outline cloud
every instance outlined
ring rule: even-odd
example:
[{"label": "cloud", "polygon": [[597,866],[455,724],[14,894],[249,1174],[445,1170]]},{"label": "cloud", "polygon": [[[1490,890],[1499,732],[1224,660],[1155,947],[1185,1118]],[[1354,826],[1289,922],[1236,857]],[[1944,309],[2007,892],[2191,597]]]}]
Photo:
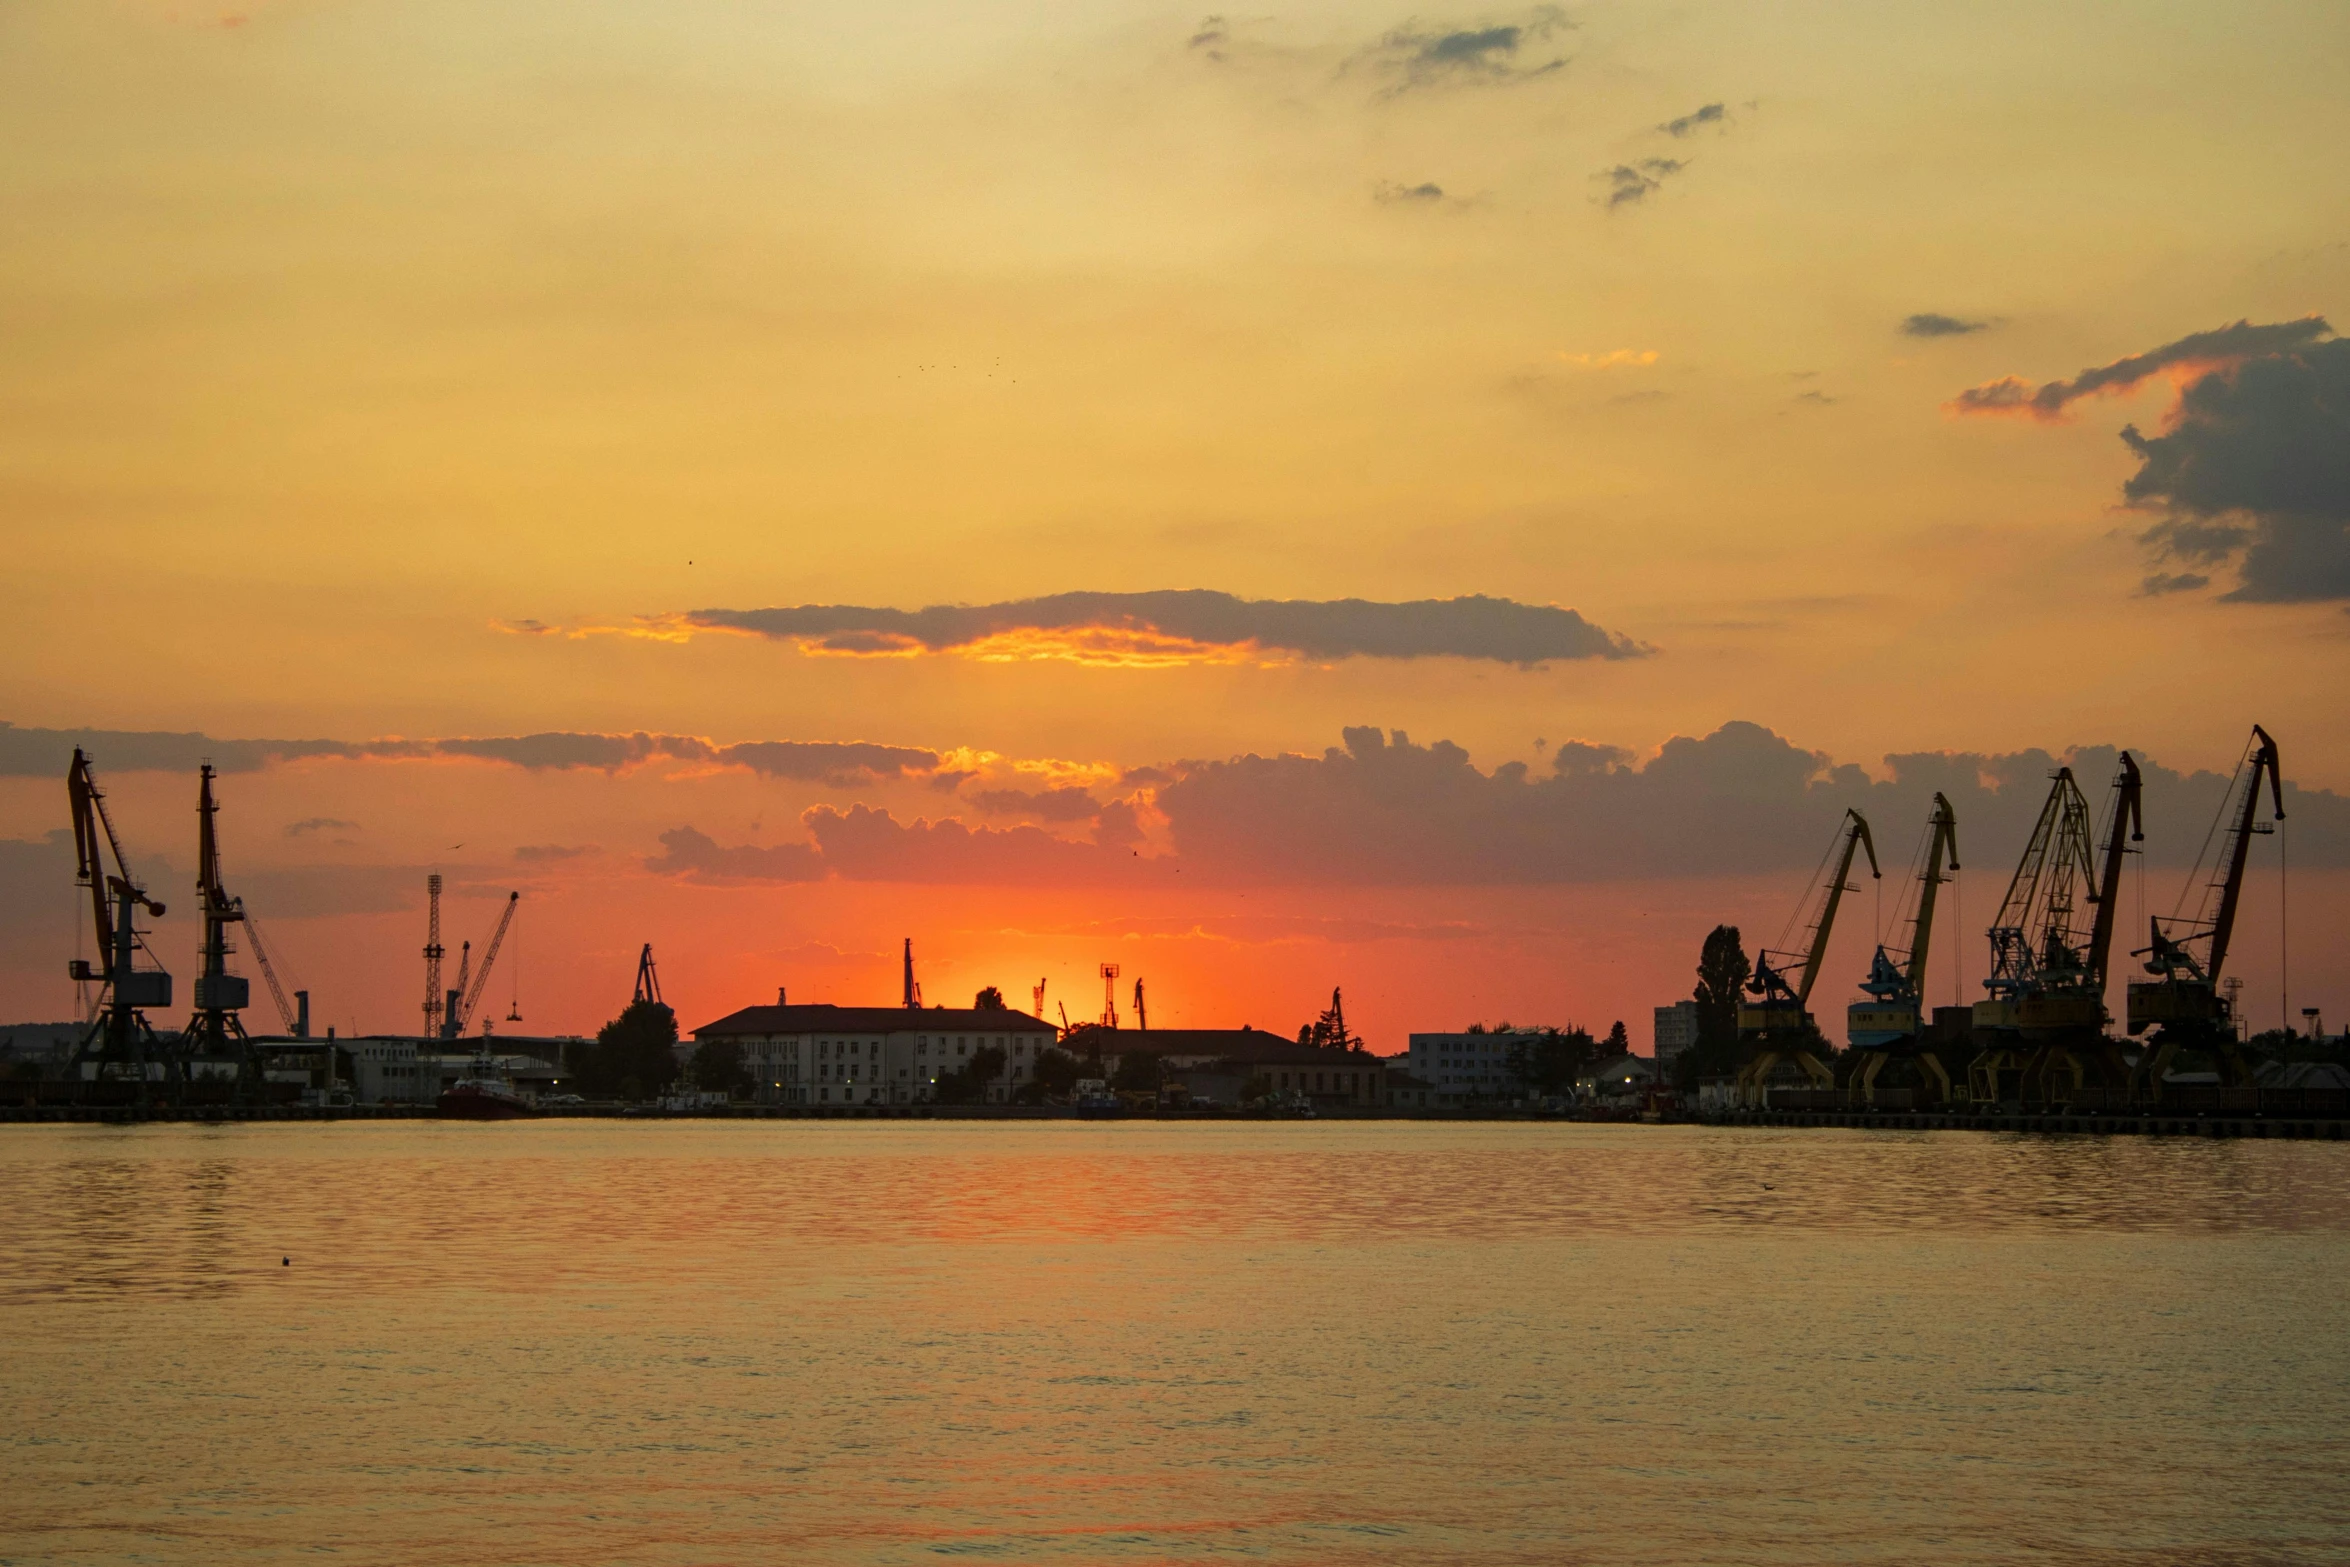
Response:
[{"label": "cloud", "polygon": [[2199,573],[2157,573],[2146,576],[2141,583],[2140,596],[2154,597],[2202,589],[2210,585],[2211,578]]},{"label": "cloud", "polygon": [[1226,58],[1226,51],[1232,40],[1232,31],[1227,18],[1217,13],[1205,17],[1187,42],[1187,49],[1204,53],[1210,59],[1221,61]]},{"label": "cloud", "polygon": [[195,771],[200,763],[209,759],[221,773],[252,772],[272,762],[315,756],[351,757],[360,749],[345,742],[325,740],[223,740],[192,732],[22,728],[0,721],[0,776],[55,777],[62,780],[76,746],[90,753],[94,762],[106,771]]},{"label": "cloud", "polygon": [[712,749],[706,742],[686,737],[641,733],[543,732],[523,736],[443,739],[427,743],[432,754],[490,760],[534,770],[565,770],[579,768],[614,771],[660,757],[708,760]]},{"label": "cloud", "polygon": [[706,882],[770,881],[798,883],[824,880],[825,867],[815,848],[803,842],[764,847],[745,845],[726,847],[691,826],[682,826],[659,835],[665,852],[642,862],[645,869],[656,874],[678,876]]},{"label": "cloud", "polygon": [[1407,186],[1393,182],[1382,181],[1373,190],[1373,200],[1383,204],[1433,205],[1441,203],[1446,197],[1442,187],[1433,182],[1424,182],[1417,185]]},{"label": "cloud", "polygon": [[[721,745],[700,737],[647,733],[543,732],[524,736],[350,741],[226,740],[197,733],[24,729],[0,721],[0,776],[63,777],[76,746],[88,752],[101,774],[146,771],[194,772],[201,761],[211,760],[222,773],[250,772],[274,762],[319,758],[362,760],[473,759],[539,771],[592,770],[609,772],[660,759],[744,768],[764,776],[845,786],[902,777],[927,778],[943,759],[934,750],[861,742],[755,741]],[[356,829],[358,823],[320,816],[286,828],[288,837],[331,828]]]},{"label": "cloud", "polygon": [[1537,58],[1547,52],[1535,48],[1572,25],[1558,8],[1542,5],[1516,21],[1469,28],[1435,30],[1408,23],[1391,31],[1358,57],[1390,81],[1382,96],[1393,97],[1412,90],[1457,86],[1492,86],[1525,82],[1563,70],[1568,61],[1563,57]]},{"label": "cloud", "polygon": [[1655,128],[1680,140],[1703,126],[1721,124],[1726,121],[1726,109],[1724,103],[1716,102],[1705,105],[1690,113],[1662,123]]},{"label": "cloud", "polygon": [[993,661],[1045,659],[1132,666],[1217,662],[1455,657],[1530,666],[1556,660],[1631,658],[1649,651],[1629,639],[1596,626],[1571,609],[1478,596],[1409,602],[1245,600],[1219,591],[1194,590],[1129,593],[1073,593],[988,605],[936,605],[916,610],[833,605],[693,611],[681,619],[703,629],[733,630],[794,642],[807,652],[902,655],[948,652]]},{"label": "cloud", "polygon": [[[2094,798],[2117,769],[2112,747],[2080,748],[2061,759],[2039,750],[2005,754],[1923,753],[1887,757],[1882,780],[1749,723],[1733,722],[1702,738],[1675,737],[1643,764],[1605,747],[1566,745],[1548,775],[1515,762],[1480,771],[1460,747],[1357,727],[1323,755],[1250,756],[1183,765],[1181,778],[1156,792],[1180,864],[1191,878],[1284,883],[1550,884],[1799,871],[1811,867],[1846,806],[1860,807],[1876,826],[1880,853],[1897,868],[1937,789],[1952,798],[1971,858],[1995,868],[2018,850],[2043,799],[2050,769],[2068,760]],[[2224,774],[2183,774],[2146,762],[2148,846],[2159,863],[2186,863],[2227,789]],[[2350,797],[2296,789],[2288,802],[2298,863],[2350,864]]]},{"label": "cloud", "polygon": [[2223,597],[2237,602],[2300,602],[2350,599],[2350,340],[2334,339],[2249,358],[2202,375],[2185,388],[2163,434],[2148,437],[2129,425],[2120,434],[2142,462],[2123,488],[2129,504],[2167,513],[2140,537],[2157,558],[2205,566],[2233,559],[2238,571],[2238,585]]},{"label": "cloud", "polygon": [[284,828],[285,837],[296,838],[310,833],[328,830],[359,831],[361,824],[355,821],[325,816],[318,816],[291,823]]},{"label": "cloud", "polygon": [[556,863],[591,856],[599,852],[595,846],[549,845],[520,845],[513,851],[515,859],[527,864],[543,864]]},{"label": "cloud", "polygon": [[1994,323],[1986,320],[1970,320],[1935,312],[1921,312],[1906,317],[1898,328],[1903,335],[1919,338],[1930,338],[1970,334],[1986,330]]},{"label": "cloud", "polygon": [[421,866],[388,866],[377,864],[328,864],[235,869],[230,889],[266,920],[399,912],[419,907],[424,900],[427,869]]},{"label": "cloud", "polygon": [[1640,203],[1661,187],[1663,180],[1684,170],[1688,164],[1681,160],[1648,157],[1635,164],[1619,164],[1593,177],[1609,183],[1602,199],[1609,210]]},{"label": "cloud", "polygon": [[1088,791],[1080,787],[1066,786],[1033,792],[1011,789],[974,791],[967,799],[984,814],[1005,816],[1022,815],[1035,817],[1041,820],[1062,822],[1092,819],[1102,808]]},{"label": "cloud", "polygon": [[758,741],[717,747],[713,758],[723,764],[747,767],[764,776],[841,785],[900,777],[920,777],[931,773],[942,762],[939,753],[930,750],[862,742]]},{"label": "cloud", "polygon": [[845,811],[819,806],[804,814],[803,820],[828,865],[849,880],[941,884],[1043,885],[1172,880],[1171,868],[1133,855],[1120,843],[1087,843],[1056,837],[1036,827],[972,828],[958,820],[899,822],[886,810],[856,804]]},{"label": "cloud", "polygon": [[2293,321],[2256,325],[2244,320],[2213,330],[2190,335],[2150,351],[2085,370],[2069,381],[2054,381],[2037,386],[2011,375],[1962,391],[1944,407],[1954,415],[2009,415],[2045,421],[2060,420],[2072,403],[2093,395],[2126,393],[2154,375],[2167,373],[2182,381],[2250,359],[2290,354],[2332,334],[2324,318],[2312,316]]},{"label": "cloud", "polygon": [[1597,353],[1574,353],[1560,352],[1557,356],[1561,361],[1585,370],[1605,370],[1625,368],[1644,368],[1656,364],[1661,357],[1657,349],[1635,350],[1626,348]]}]

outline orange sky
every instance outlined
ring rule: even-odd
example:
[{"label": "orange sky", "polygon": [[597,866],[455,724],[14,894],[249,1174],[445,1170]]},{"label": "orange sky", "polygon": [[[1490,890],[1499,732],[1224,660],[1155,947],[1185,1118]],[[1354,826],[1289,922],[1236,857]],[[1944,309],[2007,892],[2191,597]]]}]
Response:
[{"label": "orange sky", "polygon": [[[0,18],[0,504],[10,628],[0,720],[28,729],[356,742],[570,733],[894,745],[939,759],[912,773],[812,779],[668,753],[609,769],[394,757],[268,760],[223,778],[232,864],[333,1021],[408,1022],[424,870],[526,892],[522,1009],[532,1025],[592,1028],[624,993],[635,944],[652,938],[697,1016],[793,986],[842,1001],[894,996],[896,939],[917,937],[934,1000],[989,982],[1099,1007],[1093,964],[1119,953],[1154,986],[1154,1018],[1292,1027],[1341,982],[1387,1049],[1413,1026],[1629,1018],[1677,994],[1714,918],[1777,929],[1841,807],[1761,769],[1721,774],[1776,803],[1704,864],[1602,854],[1564,827],[1513,870],[1479,812],[1625,813],[1621,842],[1660,845],[1689,798],[1541,795],[1398,776],[1379,817],[1313,803],[1335,771],[1160,808],[1184,761],[1322,753],[1354,725],[1457,743],[1481,778],[1517,762],[1539,783],[1564,741],[1620,749],[1623,770],[1738,720],[1884,780],[1888,755],[2133,745],[2174,770],[2227,772],[2258,719],[2305,791],[2350,791],[2341,691],[2350,582],[2332,403],[2295,425],[2290,375],[2335,373],[2331,333],[2192,354],[2035,421],[1952,413],[1968,388],[2056,383],[2223,328],[2350,315],[2341,10],[2283,3],[2133,16],[2074,5],[1303,9],[1227,19],[1145,6],[914,5],[869,14],[728,3],[33,0]],[[1372,607],[1476,596],[1571,609],[1640,657],[1305,649],[1157,625],[1018,626],[942,650],[859,656],[678,618],[813,604],[873,612],[1171,590]],[[662,836],[689,827],[721,851],[807,844],[812,807],[1109,842],[1094,813],[1121,801],[1151,886],[1120,884],[1091,859],[982,846],[985,868],[924,883],[827,855],[819,881],[679,861]],[[67,904],[43,838],[66,823],[54,759],[38,745],[0,787],[0,872],[12,915],[0,1016],[62,1016]],[[2295,1002],[2343,1012],[2339,817],[2318,802],[2292,885]],[[128,833],[178,883],[192,866],[190,774],[91,739]],[[2166,908],[2208,819],[2162,821],[2148,898]],[[1376,835],[1283,861],[1282,810]],[[1968,886],[1986,907],[2021,841],[1996,809]],[[2289,443],[2234,490],[2215,442],[2248,429]],[[2247,930],[2247,982],[2281,990],[2273,944]],[[2288,506],[2257,485],[2319,453]],[[1287,871],[1253,883],[1234,868],[1260,848]],[[1359,614],[1347,634],[1420,636]]]}]

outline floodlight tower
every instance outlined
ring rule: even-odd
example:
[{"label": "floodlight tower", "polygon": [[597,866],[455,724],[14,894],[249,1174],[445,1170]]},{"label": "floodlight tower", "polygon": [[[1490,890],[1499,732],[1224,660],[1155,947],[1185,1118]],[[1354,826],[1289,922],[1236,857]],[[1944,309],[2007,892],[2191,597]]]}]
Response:
[{"label": "floodlight tower", "polygon": [[1103,1026],[1115,1030],[1120,1024],[1115,1002],[1115,983],[1120,973],[1120,965],[1113,963],[1105,963],[1100,966],[1099,972],[1105,983],[1105,1003],[1103,1015]]}]

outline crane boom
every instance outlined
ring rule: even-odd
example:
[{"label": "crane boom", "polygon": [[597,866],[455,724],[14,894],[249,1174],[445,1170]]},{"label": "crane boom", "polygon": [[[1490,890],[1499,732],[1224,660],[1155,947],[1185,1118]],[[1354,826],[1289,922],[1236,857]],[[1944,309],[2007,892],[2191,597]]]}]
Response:
[{"label": "crane boom", "polygon": [[1856,848],[1865,846],[1873,876],[1881,877],[1868,824],[1856,808],[1847,808],[1843,847],[1835,875],[1828,882],[1823,902],[1816,918],[1801,980],[1796,993],[1797,1005],[1805,1005],[1819,975]]},{"label": "crane boom", "polygon": [[244,916],[246,931],[253,953],[286,1031],[290,1036],[298,1033],[296,1010],[289,1004],[267,952],[257,920],[248,910]]},{"label": "crane boom", "polygon": [[2141,772],[2131,755],[2125,750],[2119,756],[2120,768],[2098,886],[2091,898],[2096,906],[2087,966],[2090,983],[2100,997],[2104,994],[2119,898],[2121,868],[2126,850],[2123,836],[2126,824],[2131,842],[2142,841]]},{"label": "crane boom", "polygon": [[453,1036],[461,1036],[469,1022],[483,993],[496,958],[513,919],[519,901],[519,891],[510,892],[509,900],[487,946],[482,964],[474,973],[462,999],[452,1031]]},{"label": "crane boom", "polygon": [[2275,741],[2257,723],[2253,730],[2255,742],[2237,821],[2233,824],[2229,856],[2212,933],[2207,975],[2215,985],[2219,982],[2237,914],[2251,836],[2255,833],[2261,774],[2265,771],[2270,784],[2274,818],[2283,819],[2279,754]]},{"label": "crane boom", "polygon": [[1945,796],[1937,791],[1929,825],[1932,836],[1927,869],[1921,883],[1912,943],[1903,975],[1913,1000],[1922,1001],[1939,886],[1947,879],[1942,873],[1946,862],[1950,870],[1960,869],[1955,838],[1955,812]]}]

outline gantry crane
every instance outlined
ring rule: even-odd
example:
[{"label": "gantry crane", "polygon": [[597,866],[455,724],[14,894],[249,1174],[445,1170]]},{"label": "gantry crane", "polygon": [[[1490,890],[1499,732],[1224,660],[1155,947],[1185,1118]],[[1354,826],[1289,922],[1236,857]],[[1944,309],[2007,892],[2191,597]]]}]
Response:
[{"label": "gantry crane", "polygon": [[1848,1044],[1861,1055],[1847,1085],[1850,1097],[1858,1104],[1874,1104],[1880,1078],[1892,1060],[1914,1060],[1923,1086],[1940,1102],[1950,1099],[1950,1076],[1933,1050],[1925,1046],[1925,985],[1939,886],[1949,879],[1943,872],[1959,870],[1955,834],[1955,812],[1945,796],[1937,791],[1927,827],[1922,870],[1914,876],[1915,909],[1909,920],[1911,940],[1898,961],[1881,942],[1874,951],[1869,977],[1859,986],[1871,998],[1848,1007]]},{"label": "gantry crane", "polygon": [[[2284,817],[2278,747],[2264,729],[2257,725],[2172,916],[2153,918],[2149,948],[2138,951],[2154,981],[2133,981],[2127,990],[2127,1028],[2133,1035],[2158,1027],[2141,1062],[2140,1082],[2145,1092],[2156,1093],[2179,1048],[2196,1048],[2212,1052],[2224,1083],[2236,1087],[2250,1081],[2251,1064],[2242,1052],[2233,1008],[2223,992],[2222,970],[2229,954],[2252,837],[2272,833]],[[2265,824],[2257,819],[2265,775],[2273,818]],[[2201,882],[2201,899],[2193,918],[2183,916],[2185,901]],[[2210,859],[2215,838],[2220,852]]]},{"label": "gantry crane", "polygon": [[[2060,768],[1997,917],[1988,932],[1993,967],[1984,984],[1991,996],[1973,1007],[1973,1033],[1982,1048],[1969,1067],[1970,1094],[1983,1102],[2075,1103],[2088,1090],[2126,1093],[2130,1074],[2117,1044],[2106,1032],[2105,994],[2123,858],[2142,836],[2140,769],[2126,750],[2119,755],[2101,867],[2093,846],[2089,809],[2070,768]],[[2093,911],[2087,931],[2079,928],[2083,904]]]},{"label": "gantry crane", "polygon": [[89,1026],[73,1053],[73,1076],[86,1082],[129,1083],[142,1102],[153,1085],[171,1086],[171,1059],[145,1018],[145,1009],[171,1006],[172,976],[158,966],[139,968],[136,954],[147,950],[134,923],[139,910],[161,919],[166,905],[149,897],[130,871],[85,753],[76,747],[67,778],[74,832],[78,884],[88,889],[98,965],[77,957],[68,968],[77,984],[98,983],[101,987]]},{"label": "gantry crane", "polygon": [[[1746,1061],[1738,1073],[1737,1090],[1741,1104],[1763,1108],[1770,1073],[1783,1062],[1794,1061],[1817,1088],[1832,1088],[1834,1073],[1819,1057],[1828,1050],[1807,1005],[1818,978],[1856,850],[1866,848],[1873,876],[1881,876],[1868,823],[1857,809],[1846,810],[1821,864],[1834,860],[1834,871],[1821,883],[1815,903],[1809,883],[1788,926],[1791,931],[1807,906],[1812,910],[1800,947],[1759,951],[1747,990],[1759,1000],[1737,1007],[1737,1026]],[[1799,978],[1791,985],[1785,975],[1799,959],[1803,963]]]}]

